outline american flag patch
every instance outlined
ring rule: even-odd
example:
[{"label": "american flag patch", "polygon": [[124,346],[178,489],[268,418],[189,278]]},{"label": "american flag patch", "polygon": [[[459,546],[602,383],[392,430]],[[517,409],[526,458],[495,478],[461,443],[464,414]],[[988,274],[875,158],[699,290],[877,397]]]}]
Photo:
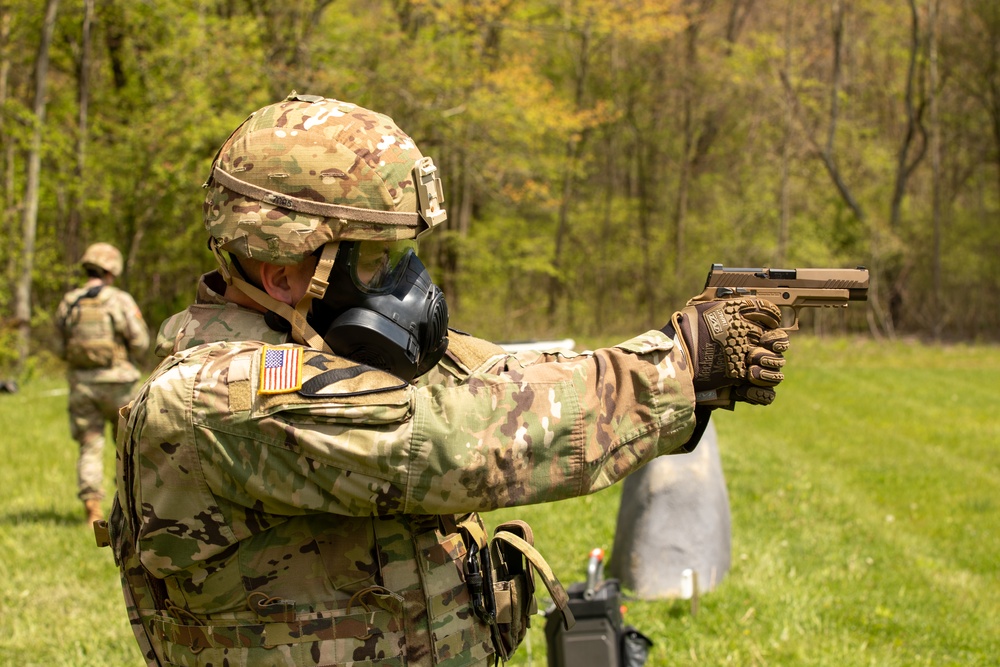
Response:
[{"label": "american flag patch", "polygon": [[302,348],[296,347],[290,347],[274,348],[265,346],[262,352],[260,384],[258,390],[258,394],[275,394],[292,392],[300,389],[302,382]]}]

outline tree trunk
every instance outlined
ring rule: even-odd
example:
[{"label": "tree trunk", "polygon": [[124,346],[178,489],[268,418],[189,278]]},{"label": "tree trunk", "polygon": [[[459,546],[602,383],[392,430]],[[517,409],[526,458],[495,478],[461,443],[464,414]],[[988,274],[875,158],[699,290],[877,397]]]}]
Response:
[{"label": "tree trunk", "polygon": [[[783,70],[778,74],[791,99],[794,115],[804,131],[805,137],[814,155],[820,160],[841,197],[861,224],[868,224],[867,217],[860,203],[854,196],[839,168],[834,151],[836,130],[839,119],[839,100],[841,92],[842,66],[842,54],[844,38],[844,7],[840,0],[832,2],[833,25],[832,29],[833,45],[833,63],[828,126],[825,145],[821,146],[805,121],[805,115],[791,81],[791,72]],[[867,313],[870,331],[874,337],[881,339],[883,332],[893,338],[891,322],[888,318],[880,297],[880,288],[882,265],[880,233],[876,221],[871,226],[870,268],[871,280]]]},{"label": "tree trunk", "polygon": [[[569,211],[574,191],[576,167],[585,139],[581,137],[568,139],[565,151],[565,162],[552,265],[553,273],[550,283],[548,306],[549,326],[553,327],[556,323],[558,307],[566,292],[566,279],[562,274],[563,264],[563,251],[569,228]],[[582,109],[589,72],[591,35],[589,24],[582,29],[579,59],[577,63],[575,82],[575,111]]]},{"label": "tree trunk", "polygon": [[684,256],[686,252],[685,243],[691,163],[691,156],[694,144],[691,93],[688,85],[684,85],[684,92],[682,125],[684,138],[674,213],[674,285],[682,284]]},{"label": "tree trunk", "polygon": [[941,234],[942,218],[941,209],[942,199],[941,186],[942,182],[941,165],[942,151],[938,88],[939,83],[937,34],[938,0],[928,0],[929,66],[929,97],[931,124],[932,208],[933,241],[932,246],[932,331],[935,340],[940,340],[947,315],[943,311],[941,249]]},{"label": "tree trunk", "polygon": [[31,293],[37,223],[42,142],[42,132],[45,122],[46,103],[45,99],[50,46],[54,30],[59,0],[47,0],[45,18],[36,63],[35,80],[34,125],[27,167],[22,230],[23,243],[21,273],[16,286],[15,301],[15,318],[18,328],[18,373],[22,372],[28,356],[31,331]]},{"label": "tree trunk", "polygon": [[616,149],[613,133],[608,133],[606,140],[607,148],[604,153],[605,165],[605,170],[608,175],[604,182],[602,223],[600,237],[601,241],[598,245],[598,269],[594,278],[595,289],[593,316],[594,331],[606,331],[607,305],[611,295],[610,282],[608,278],[609,268],[609,253],[613,251],[612,245],[610,241],[613,237],[613,208],[615,195],[614,156]]},{"label": "tree trunk", "polygon": [[[921,120],[923,106],[915,107],[914,92],[920,41],[919,17],[915,0],[909,0],[911,18],[910,49],[904,100],[906,116],[906,129],[897,156],[897,167],[893,193],[890,206],[889,225],[890,232],[898,231],[901,223],[901,210],[908,180],[913,171],[922,159],[926,151],[926,138],[918,147],[918,153],[910,160],[909,154],[917,134],[924,138],[925,132]],[[902,266],[888,282],[889,296],[889,322],[894,324],[902,320],[906,291],[905,284],[908,273],[908,264],[912,259],[904,257]]]},{"label": "tree trunk", "polygon": [[[14,222],[15,210],[14,183],[14,142],[5,131],[6,123],[4,111],[6,107],[9,86],[10,60],[7,55],[11,29],[11,8],[5,4],[0,7],[0,146],[3,146],[3,155],[2,196],[0,196],[0,233],[5,238],[15,239]],[[14,282],[13,278],[16,272],[16,261],[18,254],[11,247],[6,254],[6,263],[3,268],[3,278],[10,283]]]},{"label": "tree trunk", "polygon": [[84,13],[81,29],[81,50],[78,68],[78,116],[74,194],[69,211],[65,242],[66,262],[68,266],[72,265],[80,258],[80,237],[83,224],[83,211],[85,204],[85,192],[84,183],[88,127],[89,100],[90,92],[91,34],[94,12],[94,0],[84,0]]},{"label": "tree trunk", "polygon": [[923,133],[919,111],[914,104],[914,91],[920,40],[919,19],[916,6],[916,0],[909,0],[911,15],[911,29],[910,50],[904,101],[906,116],[906,130],[897,157],[897,168],[890,214],[890,229],[897,229],[900,223],[902,201],[905,195],[906,184],[913,169],[922,158],[923,150],[910,162],[908,158],[916,133]]},{"label": "tree trunk", "polygon": [[685,244],[690,187],[696,148],[698,142],[696,125],[694,117],[694,102],[696,81],[699,75],[698,44],[701,26],[707,9],[706,3],[702,2],[687,13],[688,25],[684,34],[684,73],[681,80],[683,145],[679,168],[677,192],[674,210],[674,285],[682,285],[684,258],[687,251]]},{"label": "tree trunk", "polygon": [[[711,49],[713,39],[703,37],[702,28],[713,8],[713,0],[700,0],[692,3],[687,12],[688,26],[685,32],[684,73],[681,83],[683,148],[674,213],[674,285],[681,285],[683,280],[683,261],[687,251],[687,225],[692,187],[697,180],[703,163],[717,138],[728,109],[726,102],[713,104],[709,95],[705,92],[703,80],[706,72],[713,64],[703,65],[700,53],[701,44],[706,42]],[[732,0],[728,13],[722,45],[723,58],[729,57],[753,7],[755,0]],[[700,114],[695,109],[704,109]]]},{"label": "tree trunk", "polygon": [[[782,266],[786,263],[789,238],[790,216],[790,155],[793,118],[792,113],[793,102],[790,98],[790,92],[786,88],[781,151],[780,192],[780,220],[775,265]],[[785,71],[790,72],[791,68],[791,57],[793,37],[792,16],[792,0],[788,0],[786,7],[784,38],[784,63]]]}]

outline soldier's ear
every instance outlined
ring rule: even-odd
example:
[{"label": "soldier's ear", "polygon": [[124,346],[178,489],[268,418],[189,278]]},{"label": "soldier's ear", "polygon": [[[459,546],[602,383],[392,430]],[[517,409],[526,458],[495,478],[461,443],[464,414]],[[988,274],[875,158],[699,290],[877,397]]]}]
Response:
[{"label": "soldier's ear", "polygon": [[292,299],[292,282],[290,279],[290,274],[289,267],[282,265],[278,265],[266,263],[261,263],[260,268],[260,275],[261,285],[265,292],[272,297],[280,301],[294,307],[295,303]]},{"label": "soldier's ear", "polygon": [[316,256],[311,256],[301,263],[292,265],[278,265],[266,263],[260,263],[260,275],[261,285],[265,292],[274,298],[293,307],[301,300],[308,288],[318,260]]}]

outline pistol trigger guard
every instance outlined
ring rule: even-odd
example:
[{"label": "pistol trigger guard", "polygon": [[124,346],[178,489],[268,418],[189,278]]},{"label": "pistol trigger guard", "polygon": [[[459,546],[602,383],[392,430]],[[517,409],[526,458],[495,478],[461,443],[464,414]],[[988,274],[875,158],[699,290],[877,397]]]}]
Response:
[{"label": "pistol trigger guard", "polygon": [[791,310],[791,324],[788,326],[777,327],[781,330],[788,332],[799,331],[799,313],[802,307],[802,306],[794,307],[796,306],[785,305],[787,306],[778,306],[782,311],[782,325],[785,321],[786,309]]}]

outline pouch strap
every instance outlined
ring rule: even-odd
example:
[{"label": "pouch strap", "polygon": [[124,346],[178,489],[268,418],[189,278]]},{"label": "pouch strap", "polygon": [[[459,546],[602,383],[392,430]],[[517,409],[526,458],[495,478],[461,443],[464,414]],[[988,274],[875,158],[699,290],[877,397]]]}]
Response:
[{"label": "pouch strap", "polygon": [[502,523],[496,527],[495,532],[504,531],[511,532],[520,537],[533,546],[534,545],[533,532],[529,524],[522,520],[516,519]]},{"label": "pouch strap", "polygon": [[[514,575],[520,573],[525,574],[525,581],[527,588],[527,592],[533,599],[535,592],[535,582],[531,563],[525,560],[522,553],[516,548],[506,543],[494,543],[494,551],[498,552],[494,559],[498,567],[504,567],[508,570],[507,575]],[[495,532],[504,531],[512,533],[521,538],[529,544],[534,546],[533,532],[529,524],[522,520],[515,519],[503,523],[496,527]]]},{"label": "pouch strap", "polygon": [[488,543],[488,536],[478,517],[475,513],[451,517],[451,520],[455,522],[456,528],[468,539],[474,542],[481,548],[485,548]]},{"label": "pouch strap", "polygon": [[514,533],[507,530],[498,529],[494,535],[492,546],[497,546],[498,541],[509,545],[518,551],[526,558],[539,574],[549,593],[556,608],[561,612],[565,629],[570,630],[575,623],[575,619],[569,607],[569,598],[565,590],[542,555],[535,548],[531,543]]}]

